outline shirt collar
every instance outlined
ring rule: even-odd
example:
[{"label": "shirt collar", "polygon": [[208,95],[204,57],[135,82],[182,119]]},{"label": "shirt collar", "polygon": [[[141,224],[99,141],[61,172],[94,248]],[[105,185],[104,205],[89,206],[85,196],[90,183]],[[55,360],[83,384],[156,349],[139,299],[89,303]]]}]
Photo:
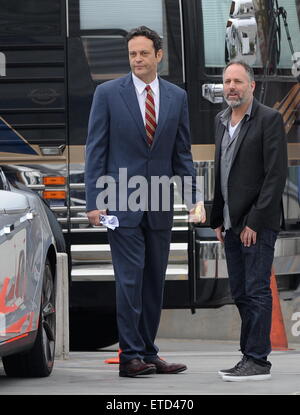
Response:
[{"label": "shirt collar", "polygon": [[[227,123],[231,116],[232,110],[232,109],[229,105],[220,117],[222,123],[225,125],[227,125]],[[243,118],[249,119],[251,114],[253,104],[253,100],[252,98],[251,102],[248,107]]]},{"label": "shirt collar", "polygon": [[132,74],[132,79],[135,87],[139,95],[140,94],[141,95],[144,91],[146,86],[149,85],[150,85],[151,88],[155,96],[156,95],[157,95],[159,91],[159,83],[157,75],[156,74],[156,78],[150,83],[151,84],[147,84],[139,78],[133,73]]}]

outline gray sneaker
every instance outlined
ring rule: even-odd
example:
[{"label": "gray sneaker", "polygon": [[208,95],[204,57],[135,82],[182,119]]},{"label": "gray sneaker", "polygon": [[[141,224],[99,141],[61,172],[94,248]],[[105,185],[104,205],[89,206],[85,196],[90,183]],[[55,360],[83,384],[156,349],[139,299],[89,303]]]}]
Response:
[{"label": "gray sneaker", "polygon": [[243,355],[242,359],[233,367],[229,369],[222,369],[218,371],[218,375],[222,377],[226,374],[230,374],[234,372],[246,359],[247,361],[247,356]]},{"label": "gray sneaker", "polygon": [[251,358],[247,358],[233,371],[222,376],[223,381],[235,382],[253,380],[266,380],[271,378],[270,370],[271,368],[271,363],[269,362],[265,365],[261,365],[257,363]]}]

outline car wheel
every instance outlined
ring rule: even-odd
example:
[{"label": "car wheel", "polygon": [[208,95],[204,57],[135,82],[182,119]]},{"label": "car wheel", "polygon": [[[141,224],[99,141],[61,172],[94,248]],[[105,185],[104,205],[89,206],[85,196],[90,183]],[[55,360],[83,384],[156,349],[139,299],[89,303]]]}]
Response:
[{"label": "car wheel", "polygon": [[41,299],[41,307],[39,319],[39,324],[36,338],[33,347],[28,351],[13,355],[2,357],[4,369],[8,377],[44,377],[49,376],[53,368],[55,353],[55,332],[56,326],[55,321],[56,317],[55,312],[55,287],[53,275],[49,261],[47,260],[44,268],[42,292]]}]

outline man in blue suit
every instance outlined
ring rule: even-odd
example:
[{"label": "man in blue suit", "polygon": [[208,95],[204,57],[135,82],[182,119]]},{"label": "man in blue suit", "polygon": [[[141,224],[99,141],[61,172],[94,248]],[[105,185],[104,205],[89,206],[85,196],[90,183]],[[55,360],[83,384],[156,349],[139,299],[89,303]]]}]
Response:
[{"label": "man in blue suit", "polygon": [[[87,212],[90,223],[95,226],[100,226],[99,216],[108,214],[118,217],[119,225],[115,230],[107,229],[116,281],[116,295],[120,353],[119,376],[133,377],[153,373],[176,373],[186,370],[186,365],[166,362],[158,357],[158,347],[154,343],[159,324],[162,305],[164,281],[168,260],[173,220],[173,186],[170,179],[175,176],[184,183],[185,194],[189,193],[186,202],[190,211],[190,220],[206,222],[202,195],[197,192],[196,176],[191,154],[187,99],[185,91],[157,76],[157,67],[163,56],[161,40],[157,33],[144,26],[130,31],[127,38],[130,64],[132,72],[121,78],[103,83],[96,89],[91,110],[86,148],[86,169],[85,173]],[[164,178],[159,186],[154,186],[158,178]]]}]

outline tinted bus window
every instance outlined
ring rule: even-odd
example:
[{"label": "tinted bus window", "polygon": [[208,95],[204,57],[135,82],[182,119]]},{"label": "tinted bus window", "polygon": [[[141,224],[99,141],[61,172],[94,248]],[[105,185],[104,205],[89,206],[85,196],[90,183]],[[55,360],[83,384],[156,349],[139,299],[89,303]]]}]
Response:
[{"label": "tinted bus window", "polygon": [[19,0],[0,0],[0,7],[1,17],[0,34],[1,36],[5,35],[24,36],[59,36],[62,34],[61,29],[61,10],[62,0],[38,0],[40,1],[32,0],[21,1]]},{"label": "tinted bus window", "polygon": [[[91,29],[109,29],[117,27],[127,30],[127,31],[134,27],[139,27],[142,23],[156,31],[161,35],[163,35],[163,25],[162,21],[163,9],[163,5],[161,0],[138,0],[126,0],[126,6],[124,9],[124,0],[103,0],[99,2],[95,2],[94,0],[80,0],[80,27],[82,30]],[[140,7],[143,11],[143,16],[139,12]]]},{"label": "tinted bus window", "polygon": [[178,2],[158,0],[127,0],[107,0],[101,1],[79,0],[80,24],[80,34],[83,44],[85,54],[90,68],[92,79],[99,82],[121,76],[129,72],[130,68],[128,61],[127,47],[125,39],[127,33],[130,29],[143,25],[155,30],[163,39],[164,58],[159,69],[160,76],[168,77],[178,83],[182,83],[182,70],[179,9]]},{"label": "tinted bus window", "polygon": [[[237,58],[246,60],[255,68],[257,73],[261,73],[262,63],[262,42],[260,42],[257,25],[257,16],[252,1],[245,2],[233,2],[230,0],[202,0],[202,10],[205,62],[205,68],[207,73],[220,73],[215,69],[224,67],[225,61],[229,60],[228,55],[228,50],[232,53],[231,58]],[[285,29],[282,18],[280,16],[280,40],[277,33],[277,45],[280,56],[277,68],[279,74],[284,75],[291,75],[292,57]],[[279,6],[284,8],[287,13],[287,18],[288,26],[293,45],[296,53],[300,40],[299,22],[296,7],[296,0],[281,0]],[[267,34],[269,30],[269,25],[266,24],[264,29]],[[238,11],[239,4],[241,5]]]}]

